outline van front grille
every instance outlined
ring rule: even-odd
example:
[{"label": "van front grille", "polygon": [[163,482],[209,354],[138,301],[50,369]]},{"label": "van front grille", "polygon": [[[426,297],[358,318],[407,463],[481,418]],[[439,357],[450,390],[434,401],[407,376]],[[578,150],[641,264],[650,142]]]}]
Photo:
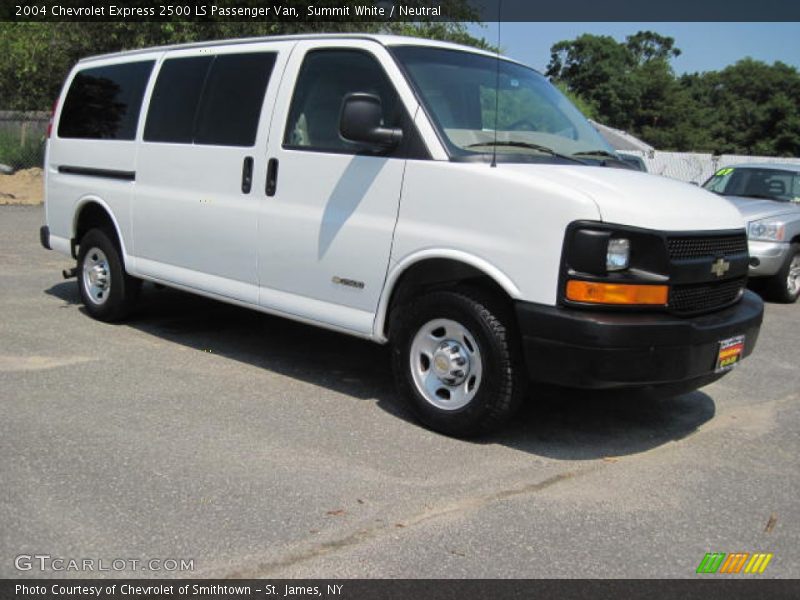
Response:
[{"label": "van front grille", "polygon": [[746,278],[738,278],[721,282],[711,282],[698,284],[676,285],[672,287],[669,298],[669,309],[675,314],[688,314],[704,312],[722,308],[735,302],[740,298],[745,288]]},{"label": "van front grille", "polygon": [[667,238],[667,244],[670,260],[680,260],[705,257],[727,256],[748,252],[746,233],[733,235],[701,237],[673,237]]}]

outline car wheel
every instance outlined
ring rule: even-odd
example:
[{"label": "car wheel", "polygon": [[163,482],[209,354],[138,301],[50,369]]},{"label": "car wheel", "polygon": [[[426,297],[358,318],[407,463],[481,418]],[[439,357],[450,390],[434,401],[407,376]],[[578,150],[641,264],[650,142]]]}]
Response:
[{"label": "car wheel", "polygon": [[79,248],[77,273],[81,298],[88,313],[95,319],[111,322],[122,319],[128,315],[133,307],[141,287],[141,281],[128,275],[124,269],[120,252],[116,243],[116,238],[102,229],[91,229],[81,239]]},{"label": "car wheel", "polygon": [[795,303],[800,295],[800,244],[795,243],[791,245],[790,250],[784,263],[780,270],[772,277],[767,282],[767,286],[766,291],[769,298],[778,302],[789,303]]},{"label": "car wheel", "polygon": [[521,362],[518,340],[511,312],[492,297],[478,290],[432,291],[393,311],[391,330],[393,370],[399,391],[419,420],[431,429],[453,436],[466,437],[489,432],[504,423],[520,405],[527,382]]}]

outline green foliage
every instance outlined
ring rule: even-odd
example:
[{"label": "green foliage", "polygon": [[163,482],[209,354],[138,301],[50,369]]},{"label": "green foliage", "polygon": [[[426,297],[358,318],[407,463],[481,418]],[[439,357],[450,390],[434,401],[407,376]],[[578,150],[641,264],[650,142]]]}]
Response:
[{"label": "green foliage", "polygon": [[598,116],[623,129],[629,129],[633,124],[630,119],[637,100],[636,93],[629,84],[630,75],[634,66],[632,54],[623,46],[610,37],[585,34],[571,42],[563,41],[554,45],[551,50],[551,60],[545,73],[555,82],[563,82],[570,91],[580,96],[597,109]]},{"label": "green foliage", "polygon": [[24,144],[17,135],[13,135],[7,132],[0,131],[0,164],[8,165],[16,169],[22,169],[32,167],[42,167],[44,158],[44,140],[40,138],[26,141]]},{"label": "green foliage", "polygon": [[683,78],[693,83],[692,87],[698,98],[705,99],[712,109],[708,115],[708,125],[712,139],[716,141],[712,150],[722,153],[739,152],[780,156],[800,156],[800,73],[794,68],[780,62],[770,65],[747,58],[719,72],[690,76]]},{"label": "green foliage", "polygon": [[[468,44],[483,48],[490,48],[485,40],[472,37],[467,32],[467,22],[476,22],[477,16],[463,0],[445,0],[449,13],[461,22],[418,22],[414,23],[361,21],[345,22],[264,22],[256,20],[245,22],[106,22],[28,23],[0,22],[0,110],[48,110],[57,96],[67,74],[76,61],[83,57],[145,47],[210,40],[302,33],[366,32],[411,35]],[[357,2],[337,0],[333,5],[340,6]],[[319,7],[327,2],[316,2]]]},{"label": "green foliage", "polygon": [[718,72],[698,73],[676,77],[669,61],[680,54],[672,39],[646,30],[630,36],[623,43],[606,36],[583,35],[571,41],[563,41],[553,45],[547,74],[557,85],[595,110],[596,120],[614,127],[626,130],[662,150],[771,155],[776,156],[800,156],[800,74],[795,68],[779,62],[770,65],[750,59],[745,59]]}]

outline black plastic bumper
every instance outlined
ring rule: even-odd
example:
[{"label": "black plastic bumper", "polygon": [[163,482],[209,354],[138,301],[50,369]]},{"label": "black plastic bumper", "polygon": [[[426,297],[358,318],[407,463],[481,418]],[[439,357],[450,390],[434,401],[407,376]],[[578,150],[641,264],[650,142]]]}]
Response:
[{"label": "black plastic bumper", "polygon": [[40,240],[41,244],[44,248],[49,250],[51,249],[50,242],[50,234],[48,226],[45,225],[40,228]]},{"label": "black plastic bumper", "polygon": [[760,297],[746,290],[743,299],[732,307],[713,313],[690,318],[683,318],[665,314],[642,313],[594,312],[520,302],[515,305],[523,342],[525,358],[530,377],[534,380],[573,387],[593,388],[635,387],[686,382],[713,377],[720,341],[742,334],[746,336],[743,357],[749,355],[755,347],[763,315],[763,304]]}]

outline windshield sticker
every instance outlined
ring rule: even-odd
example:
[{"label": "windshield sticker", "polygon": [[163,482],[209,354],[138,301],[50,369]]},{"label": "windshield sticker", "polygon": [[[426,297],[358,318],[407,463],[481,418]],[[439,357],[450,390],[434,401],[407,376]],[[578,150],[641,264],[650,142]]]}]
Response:
[{"label": "windshield sticker", "polygon": [[728,175],[734,171],[734,169],[732,168],[723,168],[718,171],[715,175],[718,176],[723,176]]}]

